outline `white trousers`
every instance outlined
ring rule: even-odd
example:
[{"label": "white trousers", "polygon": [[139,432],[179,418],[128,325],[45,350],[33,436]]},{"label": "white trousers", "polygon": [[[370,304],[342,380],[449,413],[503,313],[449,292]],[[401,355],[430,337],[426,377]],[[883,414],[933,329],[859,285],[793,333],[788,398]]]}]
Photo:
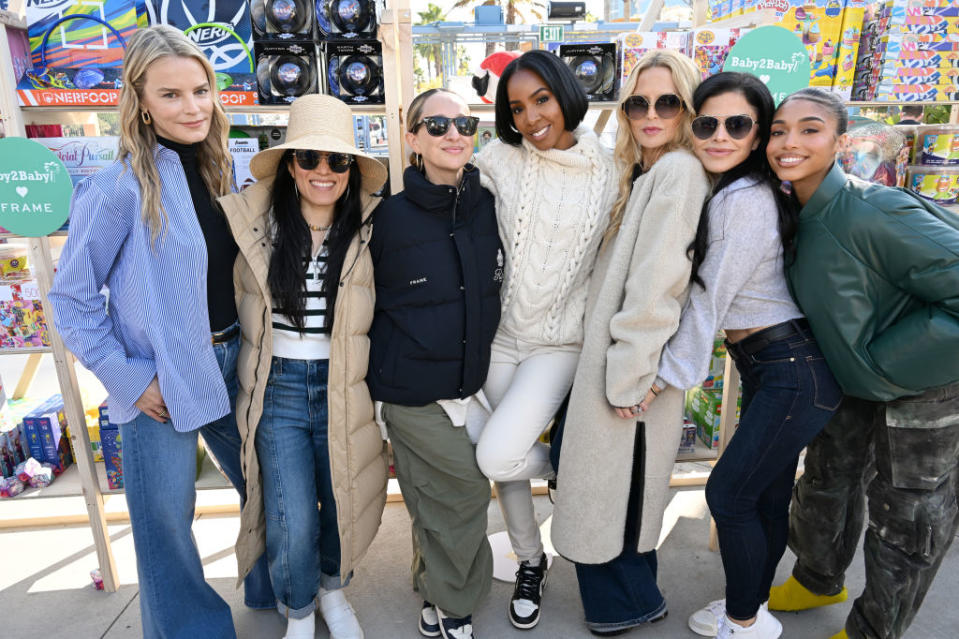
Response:
[{"label": "white trousers", "polygon": [[498,499],[514,551],[520,561],[537,561],[544,552],[534,511],[529,480],[533,478],[553,478],[554,472],[550,463],[548,446],[538,441],[570,389],[580,354],[580,346],[546,346],[525,342],[499,330],[492,345],[491,362],[484,392],[493,410],[477,443],[477,462],[482,472],[496,483]]}]

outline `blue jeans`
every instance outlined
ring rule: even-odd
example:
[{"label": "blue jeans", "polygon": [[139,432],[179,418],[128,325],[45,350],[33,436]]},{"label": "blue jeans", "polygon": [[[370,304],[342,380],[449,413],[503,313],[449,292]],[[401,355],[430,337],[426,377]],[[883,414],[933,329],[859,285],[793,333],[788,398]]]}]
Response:
[{"label": "blue jeans", "polygon": [[726,576],[726,606],[729,617],[745,620],[753,617],[768,596],[777,565],[785,550],[789,527],[789,506],[799,453],[822,430],[841,402],[842,392],[832,375],[811,332],[804,326],[790,337],[768,343],[751,354],[749,344],[755,335],[727,347],[742,377],[743,393],[741,420],[736,432],[710,475],[706,488],[707,503],[716,522],[721,554]]},{"label": "blue jeans", "polygon": [[266,523],[266,546],[271,576],[279,612],[296,620],[313,613],[320,586],[327,590],[344,587],[339,572],[341,550],[329,459],[327,383],[328,379],[328,360],[297,360],[274,357],[264,397],[263,413],[256,432],[255,443],[261,469]]},{"label": "blue jeans", "polygon": [[[610,632],[630,628],[662,617],[667,608],[665,600],[657,585],[658,560],[655,550],[644,553],[638,552],[640,501],[642,494],[642,466],[644,457],[645,429],[643,423],[637,423],[634,444],[634,464],[631,477],[622,554],[603,564],[590,564],[574,563],[587,626],[593,630]],[[568,402],[568,396],[557,413],[555,426],[551,432],[550,462],[558,473]]]},{"label": "blue jeans", "polygon": [[[136,419],[120,426],[126,499],[130,516],[138,567],[143,634],[146,639],[191,639],[196,636],[233,638],[235,634],[230,608],[205,581],[202,564],[192,534],[195,501],[196,451],[198,431],[202,433],[230,479],[244,496],[239,454],[239,438],[232,413],[196,431],[182,433],[175,431],[170,423],[160,423],[141,413]],[[245,582],[247,604],[272,607],[272,592],[265,560],[261,560]],[[214,349],[232,400],[236,391],[236,360],[239,349],[239,337],[225,344],[215,345]]]}]

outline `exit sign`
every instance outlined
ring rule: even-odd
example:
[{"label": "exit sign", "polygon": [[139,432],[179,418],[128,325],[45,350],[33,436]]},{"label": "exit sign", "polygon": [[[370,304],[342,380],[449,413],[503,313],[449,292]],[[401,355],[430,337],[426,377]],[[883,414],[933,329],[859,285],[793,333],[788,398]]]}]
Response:
[{"label": "exit sign", "polygon": [[564,25],[555,24],[539,25],[539,40],[542,42],[558,42],[563,40],[564,32]]}]

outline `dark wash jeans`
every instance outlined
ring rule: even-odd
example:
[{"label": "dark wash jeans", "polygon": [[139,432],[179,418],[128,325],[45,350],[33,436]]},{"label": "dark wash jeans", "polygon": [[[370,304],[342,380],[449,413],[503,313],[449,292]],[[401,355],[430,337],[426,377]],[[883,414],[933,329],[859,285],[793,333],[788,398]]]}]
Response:
[{"label": "dark wash jeans", "polygon": [[843,587],[845,572],[853,559],[863,525],[868,494],[869,525],[865,538],[866,586],[847,619],[846,630],[850,639],[896,639],[905,636],[956,534],[959,521],[956,493],[959,469],[959,384],[955,384],[886,403],[846,397],[838,413],[807,448],[804,474],[795,487],[790,519],[789,544],[798,557],[792,575],[805,587],[816,594],[835,594]]},{"label": "dark wash jeans", "polygon": [[745,346],[757,336],[751,336],[736,344],[727,343],[727,348],[741,375],[743,386],[742,414],[739,426],[712,472],[706,486],[706,500],[716,524],[726,579],[726,603],[728,616],[737,619],[750,619],[767,598],[777,565],[786,548],[789,526],[789,505],[800,451],[822,430],[841,402],[842,394],[808,328],[794,323],[798,330],[792,336],[768,343],[758,351],[748,353]]},{"label": "dark wash jeans", "polygon": [[[642,494],[642,484],[645,435],[643,422],[637,422],[634,446],[634,464],[629,493],[623,552],[617,557],[603,564],[574,564],[588,628],[601,631],[613,631],[632,627],[661,617],[667,610],[666,602],[656,583],[658,565],[656,551],[637,553]],[[550,460],[557,471],[560,462],[567,398],[556,417],[556,424],[551,433]]]}]

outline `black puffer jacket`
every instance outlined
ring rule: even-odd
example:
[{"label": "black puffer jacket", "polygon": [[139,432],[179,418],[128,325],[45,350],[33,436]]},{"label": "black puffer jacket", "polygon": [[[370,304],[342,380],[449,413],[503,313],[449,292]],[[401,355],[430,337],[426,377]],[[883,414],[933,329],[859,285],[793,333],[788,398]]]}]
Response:
[{"label": "black puffer jacket", "polygon": [[382,203],[374,213],[371,249],[375,272],[376,300],[374,320],[370,331],[371,353],[367,382],[374,400],[406,405],[423,405],[438,400],[468,397],[478,391],[485,381],[490,361],[490,348],[500,317],[500,290],[504,269],[504,255],[498,233],[493,196],[480,185],[478,170],[468,165],[459,188],[431,184],[421,172],[411,167],[404,172],[404,190]]}]

